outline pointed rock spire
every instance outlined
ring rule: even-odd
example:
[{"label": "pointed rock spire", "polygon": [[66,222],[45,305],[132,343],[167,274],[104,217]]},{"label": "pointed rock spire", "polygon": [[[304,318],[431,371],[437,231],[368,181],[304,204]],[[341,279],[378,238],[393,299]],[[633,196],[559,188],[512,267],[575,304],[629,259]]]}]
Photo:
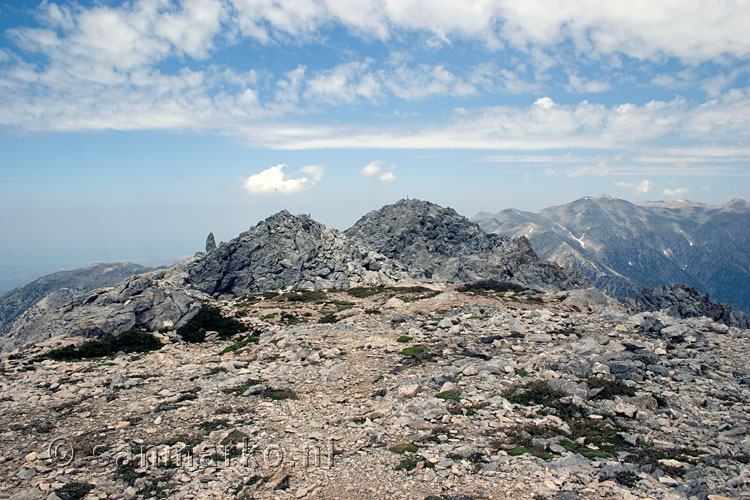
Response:
[{"label": "pointed rock spire", "polygon": [[206,240],[206,252],[209,252],[213,250],[217,247],[214,236],[212,232],[210,232]]}]

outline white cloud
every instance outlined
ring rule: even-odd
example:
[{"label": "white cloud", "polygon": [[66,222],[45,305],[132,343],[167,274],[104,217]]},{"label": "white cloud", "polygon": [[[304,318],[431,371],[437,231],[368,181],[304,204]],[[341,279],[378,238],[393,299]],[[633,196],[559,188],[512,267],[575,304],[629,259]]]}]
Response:
[{"label": "white cloud", "polygon": [[601,81],[591,80],[575,75],[570,75],[569,78],[568,85],[565,87],[568,92],[575,93],[597,93],[606,91],[611,89],[611,85],[607,82]]},{"label": "white cloud", "polygon": [[663,191],[663,195],[670,197],[678,196],[683,195],[689,193],[689,189],[683,187],[679,188],[671,189],[666,187]]},{"label": "white cloud", "polygon": [[311,189],[318,182],[322,179],[324,170],[322,166],[306,166],[300,169],[300,174],[306,174],[308,175],[295,178],[287,178],[283,170],[287,166],[282,164],[271,167],[256,174],[252,175],[245,180],[244,187],[252,193],[293,193]]},{"label": "white cloud", "polygon": [[375,179],[381,182],[392,182],[396,180],[396,177],[394,173],[395,165],[391,165],[385,168],[383,166],[383,161],[377,160],[366,165],[361,171],[361,175],[364,177]]},{"label": "white cloud", "polygon": [[646,180],[636,183],[619,181],[614,184],[624,189],[632,190],[635,195],[643,195],[648,193],[652,189],[654,185],[652,181]]},{"label": "white cloud", "polygon": [[490,48],[498,48],[507,43],[523,50],[554,47],[562,41],[570,40],[578,52],[589,57],[622,53],[634,58],[658,60],[671,56],[690,61],[703,61],[728,55],[738,58],[746,57],[750,39],[746,26],[750,25],[750,12],[741,1],[713,2],[709,0],[663,0],[656,4],[642,0],[626,7],[619,3],[582,0],[557,3],[552,8],[547,0],[475,0],[471,2],[457,2],[426,0],[377,1],[327,0],[231,0],[240,29],[245,35],[264,42],[292,37],[304,39],[315,37],[322,28],[332,23],[338,23],[353,32],[384,39],[390,38],[405,30],[427,33],[429,43],[447,43],[454,39],[471,38],[481,41]]}]

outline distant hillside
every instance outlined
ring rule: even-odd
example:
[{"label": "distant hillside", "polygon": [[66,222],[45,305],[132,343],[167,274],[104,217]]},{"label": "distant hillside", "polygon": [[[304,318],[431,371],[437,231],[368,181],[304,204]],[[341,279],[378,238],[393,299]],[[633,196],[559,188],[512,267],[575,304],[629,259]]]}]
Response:
[{"label": "distant hillside", "polygon": [[526,236],[540,257],[587,276],[597,287],[618,298],[635,297],[641,289],[672,283],[685,283],[707,292],[716,300],[728,303],[741,310],[750,312],[750,201],[737,199],[719,207],[685,201],[652,202],[637,204],[607,196],[584,197],[569,204],[547,208],[537,213],[509,209],[496,214],[480,213],[471,219],[488,232],[506,236]]},{"label": "distant hillside", "polygon": [[46,308],[58,308],[68,303],[77,295],[98,288],[111,286],[130,276],[153,270],[150,268],[130,263],[97,263],[82,268],[50,274],[42,277],[32,282],[0,295],[0,334],[5,333],[12,323],[27,310],[44,299]]}]

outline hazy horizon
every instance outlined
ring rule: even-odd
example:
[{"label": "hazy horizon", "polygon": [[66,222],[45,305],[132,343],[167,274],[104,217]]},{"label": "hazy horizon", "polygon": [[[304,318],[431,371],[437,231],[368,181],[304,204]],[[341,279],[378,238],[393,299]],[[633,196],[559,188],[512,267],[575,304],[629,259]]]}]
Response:
[{"label": "hazy horizon", "polygon": [[429,200],[468,216],[510,208],[533,211],[601,193],[635,201],[684,198],[718,206],[734,198],[750,199],[750,31],[750,13],[741,2],[672,2],[627,10],[606,3],[570,2],[556,9],[542,2],[479,0],[470,4],[405,0],[397,2],[178,0],[0,2],[0,232],[0,291],[12,282],[100,261],[162,262],[199,252],[209,231],[226,241],[283,208],[342,230],[368,211],[406,197]]}]

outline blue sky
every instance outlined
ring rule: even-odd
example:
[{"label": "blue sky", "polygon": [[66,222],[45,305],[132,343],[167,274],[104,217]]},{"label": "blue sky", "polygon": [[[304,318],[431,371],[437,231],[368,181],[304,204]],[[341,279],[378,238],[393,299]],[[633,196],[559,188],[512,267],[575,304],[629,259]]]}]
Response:
[{"label": "blue sky", "polygon": [[95,261],[124,260],[157,263],[199,251],[209,230],[226,241],[282,207],[344,230],[367,211],[407,196],[429,199],[467,214],[511,208],[534,210],[600,192],[632,200],[687,199],[714,204],[750,195],[750,11],[746,2],[686,0],[639,1],[391,0],[103,0],[72,2],[0,2],[0,232],[0,291],[32,275]]}]

